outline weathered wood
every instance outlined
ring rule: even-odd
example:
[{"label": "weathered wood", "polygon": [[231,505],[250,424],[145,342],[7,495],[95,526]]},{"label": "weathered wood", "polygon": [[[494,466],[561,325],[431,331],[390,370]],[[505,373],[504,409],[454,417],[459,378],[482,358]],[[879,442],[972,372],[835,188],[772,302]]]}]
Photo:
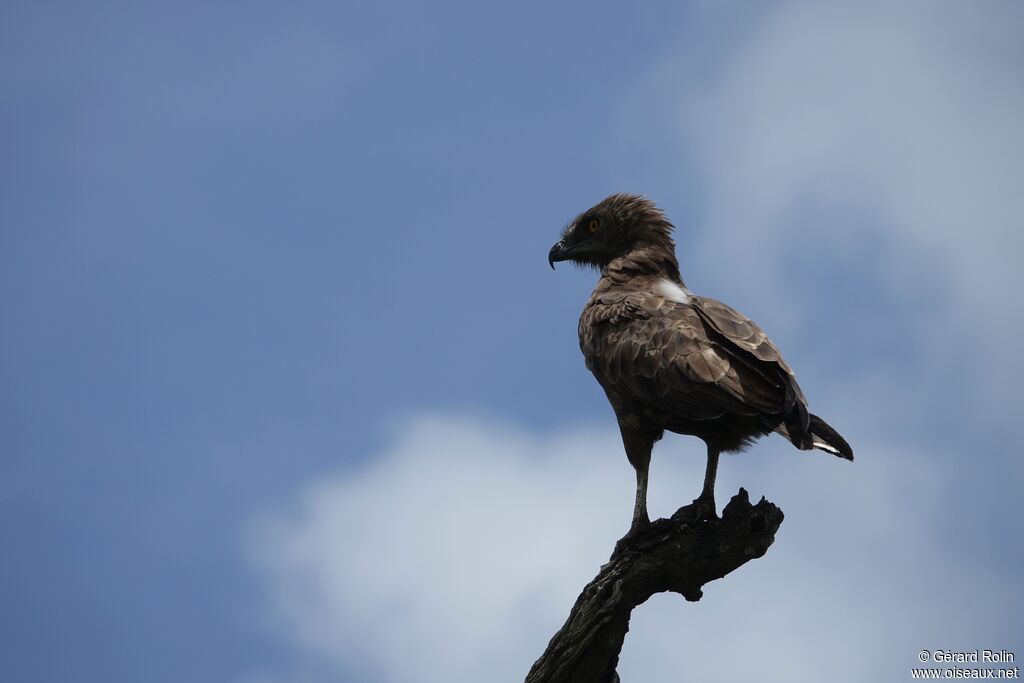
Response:
[{"label": "weathered wood", "polygon": [[626,544],[620,542],[609,561],[582,591],[563,626],[553,637],[544,653],[531,668],[525,683],[619,683],[616,668],[632,610],[655,593],[669,591],[678,593],[690,602],[700,600],[705,583],[721,578],[751,560],[763,556],[771,545],[784,516],[780,509],[763,498],[757,505],[751,505],[747,492],[741,488],[724,509],[721,519],[695,520],[693,506],[681,507],[671,518],[656,520],[641,537]]}]

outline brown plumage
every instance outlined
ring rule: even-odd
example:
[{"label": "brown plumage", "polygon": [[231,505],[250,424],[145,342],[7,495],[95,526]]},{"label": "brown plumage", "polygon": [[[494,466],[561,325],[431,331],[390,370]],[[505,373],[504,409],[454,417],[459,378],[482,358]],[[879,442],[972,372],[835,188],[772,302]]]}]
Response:
[{"label": "brown plumage", "polygon": [[583,311],[579,323],[579,341],[588,368],[602,386],[616,414],[627,456],[637,472],[637,493],[631,534],[639,531],[649,522],[646,509],[647,474],[653,445],[666,431],[697,436],[707,443],[708,461],[703,491],[697,500],[703,515],[715,515],[714,482],[720,452],[739,451],[766,433],[779,432],[800,449],[818,448],[852,461],[853,453],[846,441],[824,421],[808,412],[804,395],[778,349],[754,322],[720,301],[691,294],[682,282],[671,236],[673,226],[653,203],[638,195],[614,194],[573,219],[549,253],[549,262],[568,260],[600,269],[601,276]]}]

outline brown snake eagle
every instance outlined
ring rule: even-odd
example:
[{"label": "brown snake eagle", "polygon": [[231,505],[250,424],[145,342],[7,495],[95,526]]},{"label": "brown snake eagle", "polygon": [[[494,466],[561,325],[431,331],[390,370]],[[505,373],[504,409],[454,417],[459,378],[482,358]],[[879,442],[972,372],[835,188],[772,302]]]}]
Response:
[{"label": "brown snake eagle", "polygon": [[760,437],[776,431],[802,450],[819,449],[852,461],[854,453],[842,436],[822,419],[808,412],[806,400],[791,370],[774,344],[753,321],[721,302],[692,294],[682,281],[671,235],[673,226],[652,202],[638,195],[613,194],[575,218],[549,253],[549,263],[568,260],[601,270],[599,280],[579,319],[579,342],[587,366],[603,388],[615,412],[627,457],[636,471],[636,499],[629,537],[637,535],[650,523],[645,500],[652,447],[668,431],[700,437],[707,445],[707,466],[702,492],[695,501],[700,518],[715,517],[714,484],[720,452],[740,451]]}]

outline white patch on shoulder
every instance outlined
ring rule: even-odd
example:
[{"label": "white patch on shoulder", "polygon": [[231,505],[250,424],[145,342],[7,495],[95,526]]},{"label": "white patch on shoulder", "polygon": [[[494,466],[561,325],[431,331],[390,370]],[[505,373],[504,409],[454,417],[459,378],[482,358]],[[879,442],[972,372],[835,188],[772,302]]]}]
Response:
[{"label": "white patch on shoulder", "polygon": [[683,304],[689,303],[690,299],[690,294],[688,290],[666,279],[661,279],[655,285],[654,290],[656,293],[672,301]]}]

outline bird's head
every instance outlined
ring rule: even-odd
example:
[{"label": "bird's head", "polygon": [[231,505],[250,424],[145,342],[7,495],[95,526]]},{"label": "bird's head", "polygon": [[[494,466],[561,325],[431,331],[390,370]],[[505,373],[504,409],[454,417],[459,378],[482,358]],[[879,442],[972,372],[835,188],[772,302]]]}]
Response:
[{"label": "bird's head", "polygon": [[671,261],[675,263],[674,246],[671,236],[672,225],[654,203],[642,196],[630,194],[614,194],[580,214],[566,226],[559,241],[549,250],[548,260],[553,269],[555,262],[569,260],[581,265],[602,269],[615,259],[626,255],[638,248],[648,248],[655,251],[664,251]]}]

